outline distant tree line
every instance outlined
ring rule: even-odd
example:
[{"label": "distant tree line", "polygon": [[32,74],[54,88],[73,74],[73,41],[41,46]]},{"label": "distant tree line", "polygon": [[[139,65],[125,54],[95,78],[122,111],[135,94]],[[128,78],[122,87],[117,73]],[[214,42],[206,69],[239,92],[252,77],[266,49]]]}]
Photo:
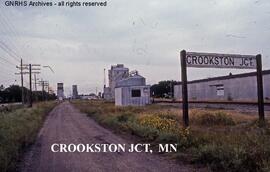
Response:
[{"label": "distant tree line", "polygon": [[171,98],[173,97],[174,89],[174,85],[177,85],[181,83],[177,81],[168,80],[166,81],[161,81],[157,84],[152,85],[150,89],[151,95],[152,97],[161,98]]},{"label": "distant tree line", "polygon": [[[22,91],[20,86],[16,85],[12,85],[6,88],[2,85],[0,87],[0,103],[8,103],[21,102],[22,100]],[[55,94],[48,94],[47,92],[37,91],[33,91],[32,94],[33,101],[53,100],[57,99]],[[26,103],[29,99],[30,90],[28,89],[24,87],[25,99],[25,101]]]}]

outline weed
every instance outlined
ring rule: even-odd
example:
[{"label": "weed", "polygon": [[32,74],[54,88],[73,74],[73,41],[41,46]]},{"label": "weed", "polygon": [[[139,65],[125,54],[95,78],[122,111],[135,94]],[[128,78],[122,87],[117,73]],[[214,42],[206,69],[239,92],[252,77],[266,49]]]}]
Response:
[{"label": "weed", "polygon": [[14,171],[19,156],[23,149],[34,142],[36,135],[44,120],[47,113],[53,108],[56,103],[52,102],[35,105],[32,109],[18,109],[0,116],[0,171]]},{"label": "weed", "polygon": [[119,130],[139,136],[144,141],[149,141],[155,144],[162,143],[177,143],[178,147],[178,151],[177,156],[187,161],[205,165],[212,171],[269,171],[270,167],[270,124],[267,122],[262,125],[253,117],[223,110],[191,110],[190,115],[191,128],[183,128],[181,125],[181,115],[180,110],[171,106],[152,105],[144,107],[115,107],[113,103],[94,102],[78,101],[73,103],[84,112],[91,114],[90,116],[99,122],[115,130]]}]

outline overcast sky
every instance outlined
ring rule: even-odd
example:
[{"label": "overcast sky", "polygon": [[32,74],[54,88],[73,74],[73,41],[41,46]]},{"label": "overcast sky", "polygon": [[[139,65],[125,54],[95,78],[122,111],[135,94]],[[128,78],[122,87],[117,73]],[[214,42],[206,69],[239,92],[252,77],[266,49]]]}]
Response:
[{"label": "overcast sky", "polygon": [[[154,84],[161,80],[180,80],[180,67],[179,52],[183,49],[189,51],[246,54],[255,55],[259,53],[263,54],[263,69],[270,69],[270,21],[270,0],[172,0],[168,1],[160,0],[138,0],[134,1],[120,0],[109,0],[107,7],[6,7],[1,0],[0,19],[1,24],[0,31],[0,41],[13,50],[27,62],[51,66],[55,72],[54,74],[47,68],[42,69],[42,74],[38,77],[49,81],[55,90],[57,82],[63,82],[66,90],[65,95],[70,94],[71,84],[78,84],[79,93],[96,92],[96,86],[100,92],[103,85],[103,68],[109,69],[111,65],[121,63],[132,70],[138,70],[140,74],[146,78],[148,84]],[[197,69],[192,68],[187,71],[189,80],[225,75],[230,72],[235,73],[247,72],[252,70]],[[13,84],[15,67],[0,59],[1,75],[1,81],[7,84]],[[19,63],[0,48],[0,57],[5,58],[14,63]],[[20,84],[18,76],[16,83]]]}]

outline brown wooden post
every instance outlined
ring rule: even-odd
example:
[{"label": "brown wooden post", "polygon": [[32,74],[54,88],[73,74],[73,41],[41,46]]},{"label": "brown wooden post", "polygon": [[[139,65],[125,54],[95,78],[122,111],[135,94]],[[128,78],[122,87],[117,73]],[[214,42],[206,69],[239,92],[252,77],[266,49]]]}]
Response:
[{"label": "brown wooden post", "polygon": [[45,100],[45,90],[44,81],[40,82],[42,83],[42,98],[44,102]]},{"label": "brown wooden post", "polygon": [[182,50],[180,54],[181,66],[181,72],[182,88],[182,103],[183,119],[183,123],[184,127],[188,127],[189,125],[189,121],[188,104],[188,96],[187,79],[187,75],[186,58],[186,51],[184,50]]},{"label": "brown wooden post", "polygon": [[259,120],[260,122],[264,122],[265,118],[264,109],[264,102],[263,87],[263,83],[262,66],[262,59],[261,54],[259,54],[256,56],[257,66],[257,86],[258,102],[258,106]]},{"label": "brown wooden post", "polygon": [[32,107],[32,66],[33,65],[29,64],[29,107]]},{"label": "brown wooden post", "polygon": [[24,86],[23,81],[24,83],[23,78],[23,60],[21,59],[20,69],[21,79],[21,87],[22,91],[21,89],[22,102],[23,106],[25,103],[25,99]]}]

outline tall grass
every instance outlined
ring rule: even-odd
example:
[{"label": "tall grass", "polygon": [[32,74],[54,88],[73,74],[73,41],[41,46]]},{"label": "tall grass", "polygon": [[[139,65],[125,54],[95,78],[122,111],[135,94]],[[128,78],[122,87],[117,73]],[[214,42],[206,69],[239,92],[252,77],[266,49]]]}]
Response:
[{"label": "tall grass", "polygon": [[16,168],[16,163],[24,148],[33,143],[40,128],[46,116],[49,112],[56,104],[55,102],[48,102],[46,103],[42,103],[36,104],[33,108],[29,109],[23,108],[15,110],[11,112],[3,113],[0,114],[0,171],[14,171]]},{"label": "tall grass", "polygon": [[24,107],[23,106],[22,104],[10,104],[12,105],[3,106],[5,105],[0,105],[0,114],[3,113],[5,113],[13,111]]},{"label": "tall grass", "polygon": [[195,109],[190,111],[190,118],[191,128],[184,129],[181,124],[181,114],[180,110],[174,107],[170,106],[152,105],[144,107],[116,107],[111,103],[80,101],[75,101],[73,104],[103,125],[110,127],[116,131],[124,132],[139,136],[144,141],[149,141],[154,144],[159,143],[177,143],[179,152],[174,156],[182,160],[184,159],[190,163],[202,164],[209,167],[213,171],[270,171],[270,124],[260,128],[255,116],[249,116],[231,111],[219,110],[207,110],[209,111]]}]

